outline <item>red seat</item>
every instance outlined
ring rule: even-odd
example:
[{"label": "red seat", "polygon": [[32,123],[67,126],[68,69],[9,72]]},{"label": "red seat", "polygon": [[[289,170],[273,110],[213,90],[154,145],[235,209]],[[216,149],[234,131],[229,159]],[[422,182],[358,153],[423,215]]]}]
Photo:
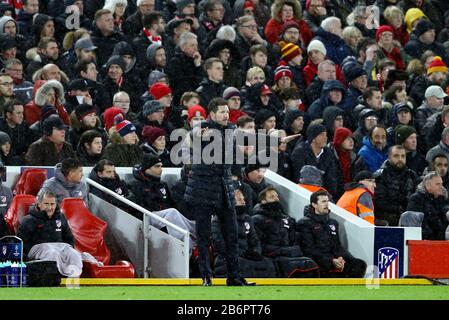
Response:
[{"label": "red seat", "polygon": [[18,195],[19,194],[27,194],[36,196],[42,186],[44,182],[47,178],[47,169],[30,168],[32,169],[25,169],[21,175],[19,180],[16,185],[14,190],[14,194]]},{"label": "red seat", "polygon": [[21,220],[22,222],[23,217],[27,215],[30,207],[32,204],[36,203],[36,197],[32,195],[23,194],[19,194],[14,197],[12,202],[5,216],[5,220],[11,233],[16,234],[18,230]]},{"label": "red seat", "polygon": [[67,198],[62,201],[61,210],[68,220],[75,239],[75,248],[80,252],[88,252],[98,260],[102,262],[105,266],[101,267],[85,262],[84,264],[86,271],[83,267],[83,273],[86,277],[117,278],[129,278],[134,277],[134,268],[130,263],[125,261],[115,265],[108,265],[111,257],[110,252],[104,241],[104,234],[107,228],[107,223],[99,218],[93,215],[85,205],[83,200],[78,198]]}]

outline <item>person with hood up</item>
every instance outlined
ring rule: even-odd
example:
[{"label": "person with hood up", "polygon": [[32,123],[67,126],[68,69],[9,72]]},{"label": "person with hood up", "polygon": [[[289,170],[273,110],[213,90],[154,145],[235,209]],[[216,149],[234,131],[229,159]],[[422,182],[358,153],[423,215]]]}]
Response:
[{"label": "person with hood up", "polygon": [[[399,125],[404,125],[414,127],[413,120],[412,109],[408,103],[397,103],[392,107],[390,114],[390,127],[387,128],[387,141],[389,145],[393,145],[397,143],[395,143],[395,128]],[[424,147],[423,145],[419,147]]]},{"label": "person with hood up", "polygon": [[107,159],[113,161],[117,167],[131,167],[141,162],[144,153],[138,145],[139,139],[136,133],[136,128],[133,123],[123,119],[123,115],[120,113],[114,117],[114,121],[115,125],[110,129],[109,142],[103,154],[103,159]]},{"label": "person with hood up", "polygon": [[10,166],[22,165],[23,161],[21,157],[17,155],[12,154],[11,152],[12,146],[12,142],[10,136],[4,132],[0,131],[0,159],[3,164]]},{"label": "person with hood up", "polygon": [[83,166],[89,167],[94,166],[102,158],[103,150],[103,144],[102,140],[103,136],[103,132],[95,130],[87,130],[81,134],[79,141],[76,148],[76,153],[77,157],[81,162]]},{"label": "person with hood up", "polygon": [[42,127],[43,137],[31,144],[25,156],[25,161],[27,165],[36,166],[53,166],[67,158],[74,158],[75,154],[71,145],[65,141],[65,136],[67,127],[57,115],[52,115],[42,122]]},{"label": "person with hood up", "polygon": [[300,240],[301,246],[305,254],[312,258],[319,266],[320,277],[360,278],[364,278],[367,267],[366,261],[353,257],[342,245],[339,234],[339,225],[337,221],[329,217],[329,192],[321,190],[313,193],[310,197],[310,211],[304,215],[306,216],[297,222],[295,228],[301,235]]},{"label": "person with hood up", "polygon": [[295,138],[287,143],[287,149],[290,155],[292,153],[295,146],[303,140],[303,135],[305,119],[304,114],[301,110],[295,109],[297,110],[288,110],[284,116],[283,127],[286,132],[289,136],[293,135],[297,135]]},{"label": "person with hood up", "polygon": [[0,19],[0,34],[7,34],[15,40],[17,52],[16,53],[16,57],[20,59],[21,61],[25,61],[25,56],[27,48],[26,45],[26,39],[23,35],[19,33],[18,24],[16,20],[10,16],[2,16]]},{"label": "person with hood up", "polygon": [[275,115],[276,119],[282,119],[278,111],[282,108],[278,106],[278,102],[275,96],[269,86],[263,83],[258,83],[249,87],[247,93],[247,99],[245,103],[242,108],[242,111],[253,117],[255,117],[262,109],[266,109],[270,111]]},{"label": "person with hood up", "polygon": [[167,57],[165,48],[161,44],[153,43],[147,47],[146,52],[145,60],[140,63],[138,60],[138,65],[141,70],[141,74],[144,78],[149,76],[152,72],[156,72],[163,73],[166,78],[165,71],[167,61]]},{"label": "person with hood up", "polygon": [[310,106],[307,111],[307,115],[310,121],[324,117],[323,116],[324,109],[330,106],[336,106],[342,108],[346,113],[347,107],[346,90],[344,86],[337,80],[329,80],[325,81],[322,89],[320,98],[314,101]]},{"label": "person with hood up", "polygon": [[302,11],[300,3],[296,1],[282,0],[273,4],[271,11],[271,18],[266,24],[264,29],[265,37],[269,43],[273,44],[277,42],[280,33],[281,33],[283,25],[284,24],[290,21],[295,21],[300,27],[300,32],[304,47],[307,47],[313,36],[307,24],[304,20],[302,16]]},{"label": "person with hood up", "polygon": [[354,148],[357,153],[363,145],[363,138],[367,136],[372,128],[377,125],[377,121],[378,119],[376,114],[374,110],[368,108],[361,110],[358,116],[358,126],[357,130],[353,134],[355,144]]},{"label": "person with hood up", "polygon": [[[404,12],[406,12],[405,20],[407,21],[407,14],[410,12],[408,11],[413,9],[417,10],[421,10],[422,16],[427,17],[430,22],[431,20],[436,26],[436,32],[440,32],[443,28],[444,23],[443,23],[441,14],[438,11],[436,6],[431,1],[427,0],[402,0],[398,2],[398,7]],[[416,16],[420,16],[420,13],[413,12],[413,15],[416,19]],[[414,28],[409,28],[412,29]]]},{"label": "person with hood up", "polygon": [[224,73],[223,78],[223,82],[226,86],[235,87],[240,87],[242,83],[239,66],[240,62],[240,58],[238,54],[237,50],[233,42],[226,40],[215,39],[211,43],[207,49],[205,55],[206,59],[214,57],[218,58],[222,61],[223,65]]},{"label": "person with hood up", "polygon": [[[133,195],[133,202],[134,202],[162,218],[190,232],[190,240],[191,238],[190,248],[196,245],[196,241],[195,222],[188,219],[174,207],[167,183],[161,181],[162,169],[162,161],[155,155],[145,154],[141,162],[133,167],[133,175],[129,183],[129,188]],[[182,240],[184,235],[161,222],[150,217],[150,225],[159,228],[167,227],[168,233],[178,239]],[[142,213],[136,211],[137,218],[142,219]]]},{"label": "person with hood up", "polygon": [[334,133],[335,133],[337,129],[343,127],[347,125],[347,121],[345,113],[341,108],[333,106],[328,106],[330,107],[325,108],[323,114],[323,124],[326,128],[327,130],[327,134],[330,140],[334,138]]},{"label": "person with hood up", "polygon": [[376,218],[387,221],[389,226],[398,226],[399,219],[402,213],[406,210],[407,206],[408,200],[415,191],[418,177],[417,174],[406,166],[406,151],[404,147],[399,145],[395,145],[389,149],[388,159],[376,173],[376,181],[375,204]]},{"label": "person with hood up", "polygon": [[36,122],[40,121],[41,111],[43,107],[50,106],[55,109],[57,113],[64,123],[67,125],[69,124],[69,117],[65,109],[64,104],[65,104],[64,91],[62,84],[56,80],[50,80],[48,81],[40,80],[35,83],[33,92],[34,96],[33,101],[30,101],[25,107],[24,114],[26,122],[30,126]]},{"label": "person with hood up", "polygon": [[75,158],[67,158],[55,166],[55,176],[46,180],[43,184],[39,192],[50,192],[55,194],[58,205],[66,198],[82,198],[87,207],[88,205],[88,192],[86,183],[82,182],[83,172],[83,167],[81,162]]},{"label": "person with hood up", "polygon": [[144,82],[140,80],[138,67],[137,60],[137,53],[134,48],[130,44],[125,41],[121,41],[115,45],[114,49],[111,56],[118,56],[122,57],[125,62],[124,79],[133,87],[135,92],[137,93],[145,90]]},{"label": "person with hood up", "polygon": [[358,154],[365,163],[368,171],[374,172],[378,170],[382,165],[385,160],[387,160],[388,152],[386,130],[385,128],[379,125],[376,125],[370,130],[368,135],[363,138],[363,145]]},{"label": "person with hood up", "polygon": [[333,151],[337,164],[338,194],[337,199],[344,193],[343,189],[344,185],[351,182],[357,173],[366,170],[364,162],[359,157],[354,150],[354,139],[351,131],[345,127],[341,127],[336,129],[330,148]]},{"label": "person with hood up", "polygon": [[156,127],[145,126],[142,131],[142,140],[145,142],[141,145],[142,151],[143,149],[144,154],[152,154],[158,156],[162,161],[164,167],[175,167],[170,160],[170,153],[166,146],[166,133],[163,129]]},{"label": "person with hood up", "polygon": [[376,221],[374,210],[374,197],[376,185],[375,174],[365,170],[358,173],[351,182],[345,184],[345,191],[337,203],[338,206],[374,225]]}]

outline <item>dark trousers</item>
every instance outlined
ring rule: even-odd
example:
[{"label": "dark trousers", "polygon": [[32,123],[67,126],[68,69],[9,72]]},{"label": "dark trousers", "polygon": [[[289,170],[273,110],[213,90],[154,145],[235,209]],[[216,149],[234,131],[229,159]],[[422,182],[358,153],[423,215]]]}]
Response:
[{"label": "dark trousers", "polygon": [[227,275],[230,277],[239,277],[238,254],[237,226],[235,208],[230,209],[226,208],[221,209],[209,206],[193,207],[192,209],[196,220],[197,243],[199,254],[199,266],[201,277],[212,277],[211,262],[209,252],[209,248],[211,244],[211,221],[212,215],[216,214],[218,218],[223,238],[225,242]]},{"label": "dark trousers", "polygon": [[334,270],[325,270],[322,268],[320,268],[320,277],[325,278],[363,278],[365,274],[367,266],[366,262],[360,259],[355,258],[351,259],[345,259],[346,263],[342,272],[337,272]]}]

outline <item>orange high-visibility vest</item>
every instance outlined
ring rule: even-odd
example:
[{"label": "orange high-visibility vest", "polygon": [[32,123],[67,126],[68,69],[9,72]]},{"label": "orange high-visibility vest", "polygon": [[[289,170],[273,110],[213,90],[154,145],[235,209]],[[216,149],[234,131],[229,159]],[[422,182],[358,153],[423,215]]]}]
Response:
[{"label": "orange high-visibility vest", "polygon": [[344,193],[337,203],[338,206],[361,218],[374,225],[375,218],[373,210],[359,203],[359,198],[367,191],[363,188],[354,188],[356,189],[349,190]]},{"label": "orange high-visibility vest", "polygon": [[323,188],[318,186],[305,184],[298,184],[298,186],[302,187],[312,192],[312,193],[320,190],[326,190]]}]

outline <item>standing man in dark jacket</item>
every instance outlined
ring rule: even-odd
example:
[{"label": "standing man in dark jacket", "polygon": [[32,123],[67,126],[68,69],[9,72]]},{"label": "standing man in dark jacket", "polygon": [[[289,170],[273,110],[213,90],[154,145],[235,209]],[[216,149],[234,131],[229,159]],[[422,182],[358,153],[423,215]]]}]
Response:
[{"label": "standing man in dark jacket", "polygon": [[307,141],[303,142],[296,146],[292,154],[291,160],[292,164],[294,182],[299,182],[301,168],[305,165],[312,165],[325,172],[323,179],[324,183],[323,187],[330,192],[335,200],[337,197],[337,177],[336,160],[331,150],[326,146],[327,142],[327,136],[326,129],[323,125],[317,124],[310,124],[307,130]]},{"label": "standing man in dark jacket", "polygon": [[222,97],[224,92],[227,87],[223,82],[224,70],[222,61],[218,58],[208,58],[204,64],[204,68],[207,74],[207,78],[203,79],[196,91],[200,96],[202,105],[207,106],[211,100],[215,97]]},{"label": "standing man in dark jacket", "polygon": [[403,146],[397,145],[390,148],[388,155],[388,159],[382,166],[376,179],[376,187],[374,203],[375,205],[376,219],[387,220],[390,226],[398,226],[399,219],[401,215],[407,207],[408,199],[414,192],[417,184],[417,174],[406,166],[406,151]]},{"label": "standing man in dark jacket", "polygon": [[[230,134],[225,135],[225,130],[235,130],[234,125],[229,125],[229,111],[226,100],[219,98],[215,98],[208,105],[210,119],[202,123],[193,133],[194,139],[201,139],[201,150],[194,150],[192,170],[192,174],[188,180],[184,199],[189,203],[196,217],[196,227],[198,239],[199,259],[199,266],[204,286],[211,286],[212,271],[210,265],[209,249],[211,232],[211,215],[216,214],[220,222],[222,232],[225,242],[225,252],[227,272],[227,284],[241,286],[249,285],[239,274],[237,228],[235,209],[234,187],[231,177],[231,164],[225,164],[225,153],[215,154],[215,159],[219,156],[218,161],[214,159],[213,164],[207,164],[203,161],[212,159],[198,159],[202,152],[203,148],[210,144],[210,135],[214,134],[214,144],[220,143],[223,151],[226,143],[234,143],[224,139],[233,139]],[[212,134],[209,130],[213,130]]]},{"label": "standing man in dark jacket", "polygon": [[190,32],[186,32],[180,37],[179,46],[176,50],[175,56],[171,59],[167,65],[166,72],[169,77],[171,86],[174,90],[174,101],[180,101],[181,95],[185,92],[190,91],[194,91],[197,89],[202,78],[201,59],[201,55],[198,49],[198,45],[197,36]]},{"label": "standing man in dark jacket", "polygon": [[133,14],[127,18],[123,25],[124,32],[128,37],[133,38],[137,36],[143,29],[142,19],[144,15],[153,12],[155,8],[155,0],[137,0],[137,11]]},{"label": "standing man in dark jacket", "polygon": [[329,194],[324,190],[319,190],[311,195],[310,199],[311,207],[311,211],[297,223],[296,227],[300,234],[301,244],[305,254],[315,260],[320,267],[321,277],[336,277],[359,278],[363,277],[366,271],[367,265],[364,261],[354,257],[341,245],[339,235],[339,225],[337,221],[329,217],[329,211],[328,207],[329,201]]},{"label": "standing man in dark jacket", "polygon": [[440,175],[433,171],[425,175],[422,182],[418,185],[417,190],[410,198],[407,208],[407,211],[424,212],[424,218],[422,224],[422,240],[445,240],[445,232],[449,224],[448,219],[446,214],[449,208],[449,203],[447,191],[443,186],[443,181]]}]

